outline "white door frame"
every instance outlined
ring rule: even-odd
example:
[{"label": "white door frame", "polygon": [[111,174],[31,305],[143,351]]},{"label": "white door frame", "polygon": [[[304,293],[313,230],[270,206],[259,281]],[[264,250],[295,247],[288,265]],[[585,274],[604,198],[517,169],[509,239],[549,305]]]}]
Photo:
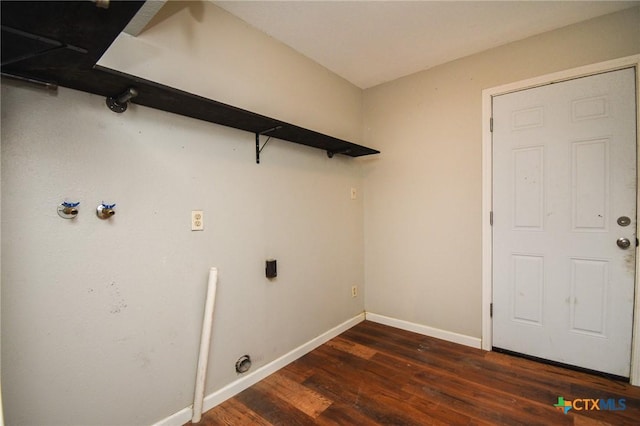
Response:
[{"label": "white door frame", "polygon": [[[490,313],[490,306],[492,299],[492,267],[493,263],[492,246],[492,228],[490,223],[492,206],[492,135],[490,125],[492,110],[492,98],[495,96],[590,75],[632,67],[636,69],[636,106],[637,115],[636,122],[637,166],[640,158],[640,103],[640,54],[545,75],[496,87],[486,89],[482,91],[482,169],[483,176],[482,185],[483,189],[482,212],[482,349],[490,351],[492,347],[492,321]],[[640,276],[640,248],[636,248],[635,294],[630,381],[632,385],[640,386],[640,288],[639,284]],[[640,208],[640,188],[637,188],[637,204]]]}]

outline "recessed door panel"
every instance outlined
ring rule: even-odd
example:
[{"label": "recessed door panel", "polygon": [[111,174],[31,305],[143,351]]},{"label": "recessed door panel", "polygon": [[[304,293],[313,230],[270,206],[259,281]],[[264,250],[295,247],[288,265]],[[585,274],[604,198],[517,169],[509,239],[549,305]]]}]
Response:
[{"label": "recessed door panel", "polygon": [[513,150],[513,198],[514,202],[513,213],[514,229],[521,230],[541,230],[543,226],[543,220],[542,216],[543,208],[543,196],[544,190],[543,171],[544,151],[543,147],[534,147],[530,148],[522,148]]},{"label": "recessed door panel", "polygon": [[572,103],[572,117],[573,121],[589,120],[596,119],[605,118],[608,116],[607,99],[604,95],[590,98],[574,100]]},{"label": "recessed door panel", "polygon": [[542,325],[542,314],[544,271],[544,260],[542,256],[528,255],[513,255],[512,259],[513,265],[513,286],[512,290],[513,298],[513,320],[538,325]]},{"label": "recessed door panel", "polygon": [[511,117],[512,130],[522,130],[534,128],[543,126],[544,122],[544,109],[541,107],[536,107],[532,108],[527,108],[522,110],[514,111]]},{"label": "recessed door panel", "polygon": [[609,170],[608,139],[598,139],[594,140],[572,142],[572,154],[571,158],[572,166],[572,215],[574,231],[606,231],[608,222],[609,202]]},{"label": "recessed door panel", "polygon": [[608,307],[607,298],[607,291],[609,279],[608,262],[604,260],[580,259],[571,259],[571,293],[570,302],[571,320],[570,329],[575,332],[584,333],[605,337],[606,332],[605,321]]}]

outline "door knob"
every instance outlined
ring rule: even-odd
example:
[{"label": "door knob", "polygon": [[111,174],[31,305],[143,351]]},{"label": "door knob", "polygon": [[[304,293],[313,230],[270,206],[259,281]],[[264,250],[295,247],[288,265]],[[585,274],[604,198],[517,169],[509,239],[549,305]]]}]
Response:
[{"label": "door knob", "polygon": [[627,238],[622,237],[618,239],[616,243],[621,249],[626,249],[630,247],[631,243],[629,239]]}]

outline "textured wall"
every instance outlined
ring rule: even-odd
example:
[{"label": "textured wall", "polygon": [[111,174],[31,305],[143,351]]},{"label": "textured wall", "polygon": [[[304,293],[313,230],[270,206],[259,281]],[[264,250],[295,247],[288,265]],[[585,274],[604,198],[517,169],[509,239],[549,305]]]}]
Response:
[{"label": "textured wall", "polygon": [[[237,379],[233,364],[245,352],[253,356],[254,370],[363,311],[363,298],[351,298],[351,285],[364,284],[362,199],[350,200],[350,187],[362,190],[361,165],[340,155],[330,160],[323,151],[274,140],[263,151],[261,164],[256,166],[253,134],[133,105],[122,116],[109,111],[101,97],[61,88],[56,95],[36,88],[2,83],[2,384],[7,423],[37,425],[146,425],[166,417],[192,404],[199,339],[209,267],[218,266],[219,278],[207,394]],[[78,218],[66,221],[57,216],[56,206],[64,200],[81,202]],[[99,202],[116,203],[117,214],[109,221],[98,220],[94,211]],[[190,212],[197,209],[205,211],[205,231],[190,231]],[[279,276],[271,282],[263,276],[266,258],[277,258]]]}]

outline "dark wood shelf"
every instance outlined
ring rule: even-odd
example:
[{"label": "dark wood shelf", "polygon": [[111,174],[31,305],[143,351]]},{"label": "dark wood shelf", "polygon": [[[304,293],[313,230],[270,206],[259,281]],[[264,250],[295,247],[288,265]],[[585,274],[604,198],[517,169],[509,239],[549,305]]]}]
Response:
[{"label": "dark wood shelf", "polygon": [[118,96],[132,86],[139,94],[129,102],[242,130],[324,150],[331,156],[341,154],[353,157],[375,154],[379,151],[278,120],[138,77],[95,65],[99,59],[136,13],[144,2],[140,1],[111,1],[108,9],[98,9],[94,3],[86,1],[61,2],[45,1],[0,1],[2,28],[2,75],[57,85],[108,97]]}]

